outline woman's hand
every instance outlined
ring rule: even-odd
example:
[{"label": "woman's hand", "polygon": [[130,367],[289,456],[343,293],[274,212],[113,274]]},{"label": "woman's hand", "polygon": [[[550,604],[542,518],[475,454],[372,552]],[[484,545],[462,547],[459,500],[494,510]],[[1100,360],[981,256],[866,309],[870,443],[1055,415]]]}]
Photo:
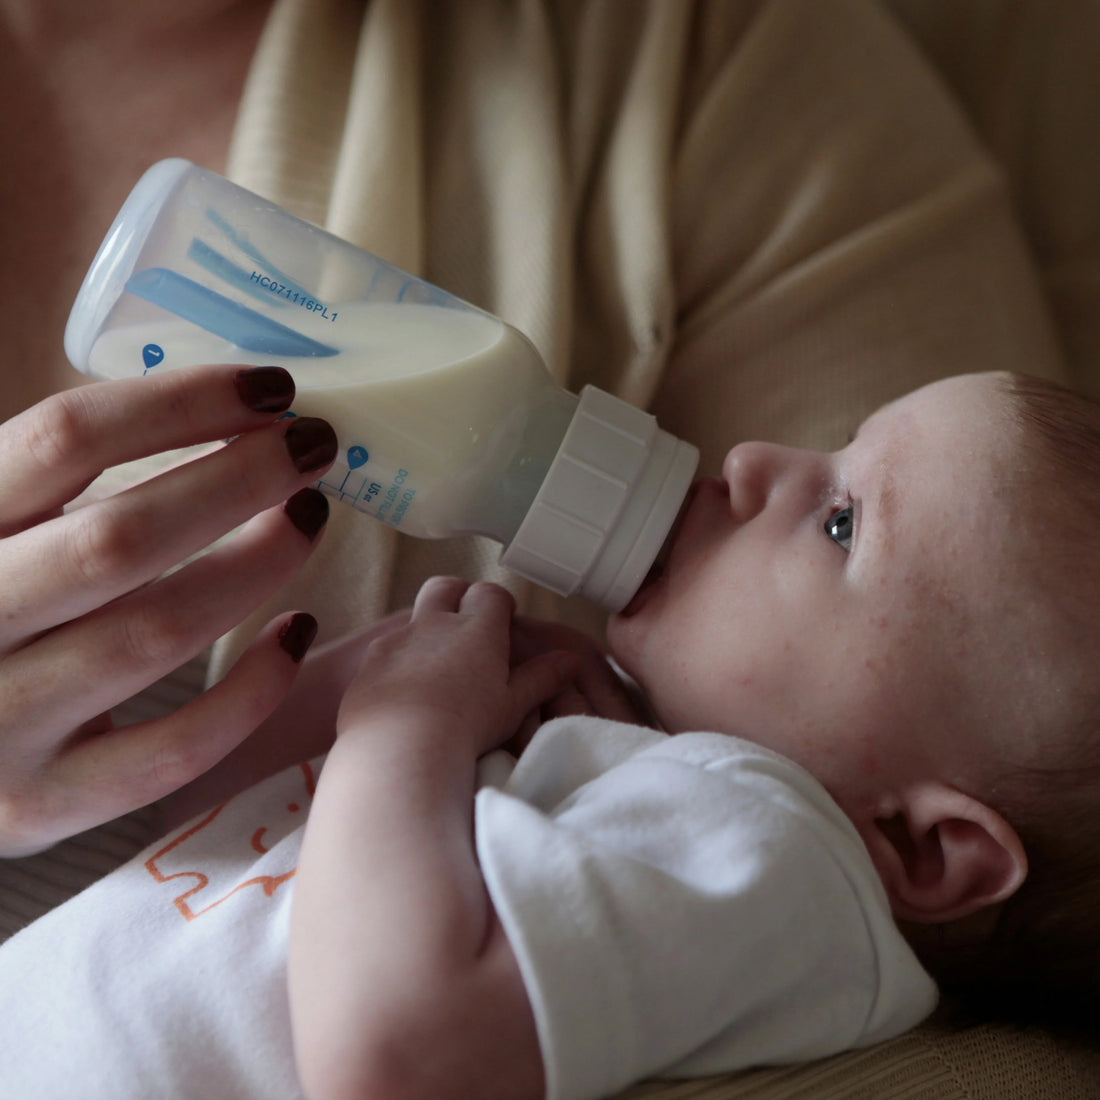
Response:
[{"label": "woman's hand", "polygon": [[209,770],[159,803],[160,825],[166,831],[223,802],[274,773],[327,752],[335,739],[337,715],[343,696],[361,666],[366,649],[373,640],[407,624],[411,613],[408,608],[312,649],[306,656],[284,700],[249,736]]},{"label": "woman's hand", "polygon": [[[302,418],[273,422],[293,401],[293,382],[278,368],[209,367],[172,371],[158,377],[92,384],[55,396],[0,426],[0,821],[0,856],[25,854],[161,797],[208,769],[250,733],[282,700],[316,628],[309,615],[283,616],[269,624],[222,682],[169,717],[114,730],[108,711],[200,652],[243,618],[303,565],[327,517],[327,502],[309,486],[336,457],[336,436],[324,421]],[[175,448],[229,438],[233,441],[135,486],[68,512],[63,509],[107,467]],[[243,522],[243,530],[194,561],[185,561]]]}]

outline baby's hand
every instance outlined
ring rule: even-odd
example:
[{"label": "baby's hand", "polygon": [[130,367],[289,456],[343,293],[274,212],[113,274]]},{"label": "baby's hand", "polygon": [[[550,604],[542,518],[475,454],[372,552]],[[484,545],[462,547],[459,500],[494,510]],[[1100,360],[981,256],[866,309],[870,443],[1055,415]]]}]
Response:
[{"label": "baby's hand", "polygon": [[358,675],[343,698],[337,722],[338,736],[356,736],[372,731],[431,730],[451,738],[464,738],[475,757],[499,746],[515,733],[526,715],[561,693],[578,672],[577,656],[551,647],[513,664],[511,658],[510,628],[515,604],[510,593],[496,585],[436,576],[423,584],[407,624],[371,642]]}]

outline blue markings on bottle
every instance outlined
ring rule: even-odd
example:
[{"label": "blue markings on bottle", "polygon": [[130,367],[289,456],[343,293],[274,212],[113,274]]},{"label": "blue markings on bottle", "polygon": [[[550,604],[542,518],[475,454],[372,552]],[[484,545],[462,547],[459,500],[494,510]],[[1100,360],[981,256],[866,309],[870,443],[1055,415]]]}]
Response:
[{"label": "blue markings on bottle", "polygon": [[[213,208],[207,208],[206,215],[209,221],[213,224],[242,252],[252,260],[278,279],[293,294],[303,299],[312,297],[307,291],[293,280],[288,274],[277,267],[249,241],[246,235],[240,233]],[[195,240],[194,244],[201,243]]]},{"label": "blue markings on bottle", "polygon": [[349,481],[352,477],[354,471],[364,466],[369,461],[369,454],[365,447],[357,444],[349,447],[345,454],[345,460],[347,467],[347,471],[337,490],[340,499],[345,500],[357,506],[366,492],[369,501],[381,488],[375,485],[373,493],[369,490],[370,483],[365,476],[357,488],[349,489]]},{"label": "blue markings on bottle", "polygon": [[145,367],[146,373],[160,364],[164,358],[164,351],[160,346],[154,343],[149,343],[142,348],[142,357]]},{"label": "blue markings on bottle", "polygon": [[[338,462],[316,484],[319,489],[331,496],[394,527],[399,527],[417,494],[417,490],[406,484],[411,472],[401,467],[384,474],[371,468],[365,471],[369,457],[365,448],[360,445],[353,445],[344,452],[344,462]],[[389,488],[383,488],[388,480]],[[374,480],[381,476],[382,481]]]},{"label": "blue markings on bottle", "polygon": [[271,302],[278,307],[285,307],[287,302],[274,297],[264,288],[257,285],[250,272],[233,263],[201,240],[197,238],[192,241],[187,254],[189,258],[212,275],[227,283],[235,289],[267,303]]},{"label": "blue markings on bottle", "polygon": [[134,273],[126,283],[126,290],[244,349],[267,355],[291,357],[327,357],[340,353],[338,349],[312,339],[192,280],[164,268],[150,268]]}]

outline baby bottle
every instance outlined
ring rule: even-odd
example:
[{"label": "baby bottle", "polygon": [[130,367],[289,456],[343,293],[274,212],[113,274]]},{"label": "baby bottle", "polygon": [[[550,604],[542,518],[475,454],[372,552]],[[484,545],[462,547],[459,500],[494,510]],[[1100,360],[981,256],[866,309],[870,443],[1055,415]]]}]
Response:
[{"label": "baby bottle", "polygon": [[65,351],[76,369],[101,379],[132,377],[205,362],[284,366],[294,377],[298,393],[290,415],[323,416],[337,432],[340,457],[317,486],[330,495],[410,535],[433,538],[479,533],[503,544],[502,565],[562,595],[579,593],[613,611],[627,604],[660,550],[695,473],[697,450],[658,428],[653,417],[590,385],[577,396],[554,383],[530,341],[501,320],[182,159],[158,162],[139,180],[103,241],[75,300],[65,333]]}]

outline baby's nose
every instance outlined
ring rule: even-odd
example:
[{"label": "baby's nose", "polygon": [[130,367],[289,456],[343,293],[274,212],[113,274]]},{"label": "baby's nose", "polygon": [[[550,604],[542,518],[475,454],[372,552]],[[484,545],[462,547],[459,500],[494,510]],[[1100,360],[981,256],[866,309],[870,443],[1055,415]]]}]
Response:
[{"label": "baby's nose", "polygon": [[729,451],[723,463],[722,474],[728,486],[731,508],[739,522],[746,522],[763,509],[772,493],[799,452],[791,448],[777,444],[756,441],[740,443]]}]

